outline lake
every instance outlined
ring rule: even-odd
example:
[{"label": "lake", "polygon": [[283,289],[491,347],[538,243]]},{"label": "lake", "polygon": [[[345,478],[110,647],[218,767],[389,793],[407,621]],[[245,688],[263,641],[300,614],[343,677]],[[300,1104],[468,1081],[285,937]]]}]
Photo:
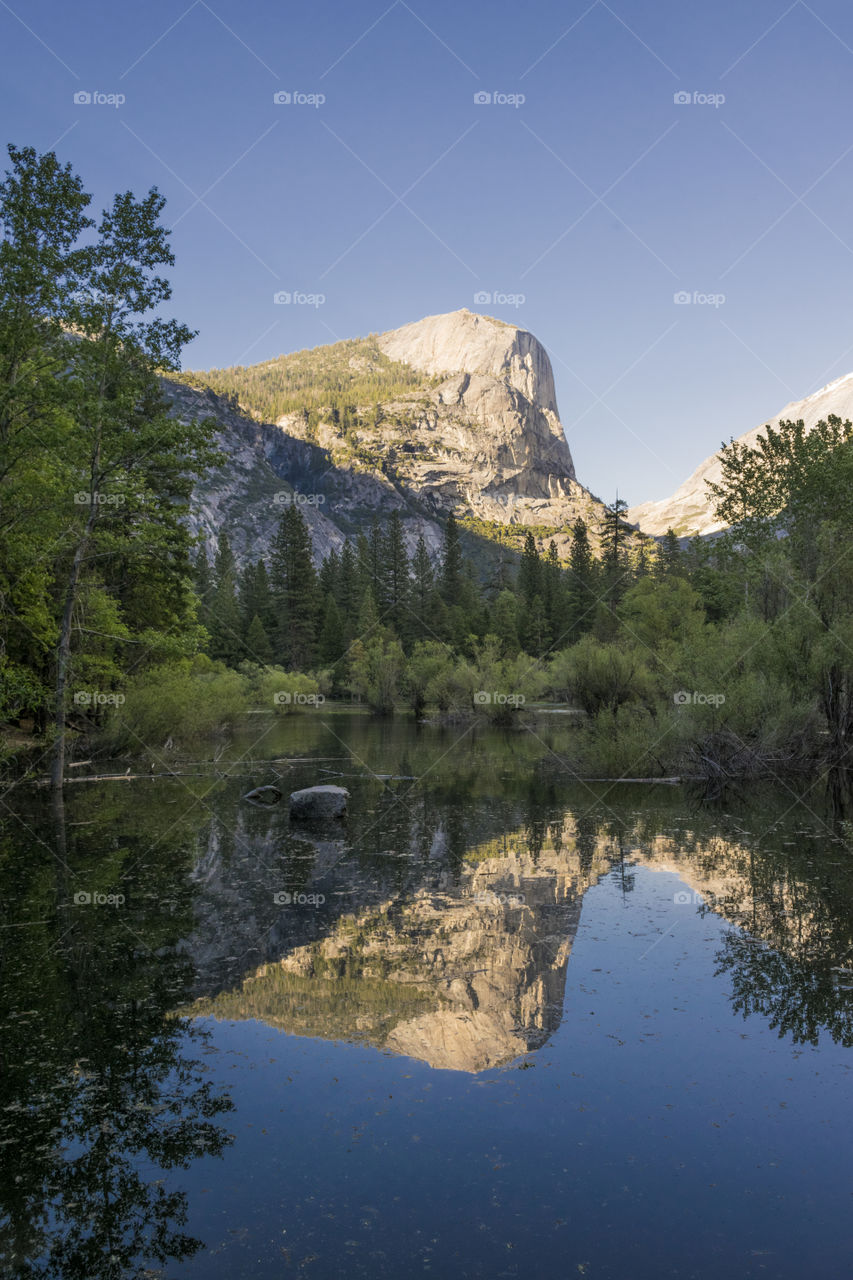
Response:
[{"label": "lake", "polygon": [[[322,706],[288,718],[256,717],[214,762],[209,747],[181,765],[179,777],[68,785],[62,807],[35,787],[13,786],[0,807],[2,1023],[0,1264],[4,1275],[29,1278],[410,1277],[656,1278],[849,1276],[853,1251],[851,1080],[853,1033],[853,826],[822,785],[763,787],[710,799],[691,787],[578,782],[564,766],[568,718],[541,715],[518,731],[386,721]],[[287,793],[327,781],[350,790],[347,820],[316,828],[290,823]],[[271,783],[282,788],[284,803],[265,809],[241,799],[253,787]]]}]

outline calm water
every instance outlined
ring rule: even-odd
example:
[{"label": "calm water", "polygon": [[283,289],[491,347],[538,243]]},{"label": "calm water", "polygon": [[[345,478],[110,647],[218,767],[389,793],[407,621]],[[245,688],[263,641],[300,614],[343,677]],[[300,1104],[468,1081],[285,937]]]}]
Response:
[{"label": "calm water", "polygon": [[[416,726],[318,710],[281,723],[258,719],[215,765],[199,759],[180,778],[69,786],[62,813],[41,793],[14,788],[0,807],[2,1081],[0,1085],[0,1267],[4,1276],[92,1280],[96,1277],[484,1277],[591,1278],[848,1277],[852,1269],[853,830],[818,786],[798,798],[786,787],[712,804],[683,788],[576,784],[560,761],[571,730],[561,717],[542,717],[531,733]],[[285,805],[263,810],[240,799],[252,787],[279,779],[283,791],[330,780],[351,790],[347,823],[315,830],[291,826]]]}]

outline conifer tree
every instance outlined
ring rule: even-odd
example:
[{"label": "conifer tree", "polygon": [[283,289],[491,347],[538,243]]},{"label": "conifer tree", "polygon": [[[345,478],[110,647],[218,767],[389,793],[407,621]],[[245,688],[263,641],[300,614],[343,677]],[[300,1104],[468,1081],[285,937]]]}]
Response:
[{"label": "conifer tree", "polygon": [[530,607],[534,598],[543,594],[542,571],[539,553],[533,533],[528,530],[525,537],[524,548],[518,574],[518,590],[528,608]]},{"label": "conifer tree", "polygon": [[335,666],[343,656],[346,648],[346,642],[342,617],[334,596],[330,594],[326,596],[322,614],[318,643],[320,663],[324,666]]},{"label": "conifer tree", "polygon": [[336,598],[341,615],[346,638],[351,640],[356,631],[358,612],[361,597],[358,567],[358,562],[351,543],[347,540],[341,553]]},{"label": "conifer tree", "polygon": [[275,605],[277,629],[276,646],[284,666],[305,672],[314,662],[318,604],[318,583],[313,563],[311,538],[304,516],[297,505],[291,504],[285,509],[272,545],[270,569],[270,587]]},{"label": "conifer tree", "polygon": [[387,620],[401,640],[408,636],[412,631],[409,605],[411,586],[409,562],[406,550],[401,518],[398,511],[394,510],[390,517],[383,550],[383,574],[387,599]]},{"label": "conifer tree", "polygon": [[595,565],[585,521],[579,516],[572,527],[573,538],[570,552],[567,591],[567,603],[568,623],[572,643],[592,626],[597,597],[595,577]]},{"label": "conifer tree", "polygon": [[265,628],[258,614],[255,614],[252,619],[246,632],[245,645],[246,655],[250,661],[262,664],[271,663],[273,656],[273,650]]},{"label": "conifer tree", "polygon": [[683,558],[679,538],[670,526],[659,543],[655,565],[655,576],[659,579],[675,576],[682,572],[682,564]]},{"label": "conifer tree", "polygon": [[440,588],[443,599],[449,607],[457,603],[462,580],[462,555],[458,525],[453,512],[451,510],[446,521],[441,558],[441,567]]},{"label": "conifer tree", "polygon": [[431,561],[422,534],[418,540],[412,561],[412,580],[411,605],[416,639],[426,639],[430,637],[430,624],[435,586],[435,578]]},{"label": "conifer tree", "polygon": [[226,531],[220,532],[214,564],[213,581],[209,612],[210,640],[210,655],[214,658],[236,666],[244,655],[242,638],[244,631],[237,591],[237,569],[235,559]]}]

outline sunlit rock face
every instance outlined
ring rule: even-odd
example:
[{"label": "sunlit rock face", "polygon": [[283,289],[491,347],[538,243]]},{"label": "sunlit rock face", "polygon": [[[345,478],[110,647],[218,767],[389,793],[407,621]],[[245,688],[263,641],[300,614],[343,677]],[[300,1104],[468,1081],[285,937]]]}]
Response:
[{"label": "sunlit rock face", "polygon": [[[628,519],[639,526],[646,533],[659,536],[671,528],[680,536],[714,534],[724,527],[714,513],[714,504],[707,488],[707,482],[718,483],[722,480],[722,468],[719,452],[704,460],[690,477],[669,498],[637,505],[629,510]],[[836,415],[843,420],[853,419],[853,372],[832,382],[804,399],[789,403],[776,416],[738,437],[740,443],[753,448],[768,423],[774,427],[782,420],[803,421],[807,429],[831,415]]]},{"label": "sunlit rock face", "polygon": [[558,415],[551,362],[541,343],[528,331],[464,310],[427,318],[377,336],[380,353],[423,374],[422,385],[379,404],[359,406],[359,424],[346,448],[331,413],[309,424],[301,412],[288,412],[269,424],[253,419],[249,405],[239,409],[225,398],[168,380],[163,386],[181,416],[210,416],[219,423],[218,442],[228,460],[196,486],[190,522],[214,550],[220,529],[226,529],[239,560],[266,554],[282,511],[280,494],[291,489],[307,497],[301,509],[308,523],[317,560],[342,545],[346,537],[397,510],[410,553],[421,535],[432,551],[440,546],[442,523],[449,511],[494,523],[548,527],[563,557],[570,548],[569,526],[581,515],[596,532],[603,507],[577,480],[571,453]]},{"label": "sunlit rock face", "polygon": [[731,924],[718,960],[732,975],[733,1004],[738,1011],[755,1009],[802,1040],[811,1040],[822,1023],[853,1044],[853,974],[848,959],[853,946],[849,911],[839,910],[799,877],[796,856],[786,871],[773,862],[773,876],[747,838],[726,839],[684,827],[676,834],[582,829],[568,812],[533,853],[525,829],[512,830],[468,848],[456,873],[443,860],[444,830],[413,820],[412,843],[386,852],[398,860],[391,872],[364,880],[342,841],[304,841],[304,857],[314,870],[304,881],[307,894],[325,893],[325,913],[274,908],[276,835],[259,839],[240,827],[230,853],[217,836],[196,868],[198,933],[187,944],[203,981],[193,1012],[214,1017],[261,1020],[291,1034],[359,1042],[418,1059],[435,1068],[474,1072],[500,1067],[544,1046],[561,1021],[568,968],[586,892],[612,869],[630,892],[632,864],[673,876],[673,903],[679,912],[712,911]]},{"label": "sunlit rock face", "polygon": [[258,1017],[293,1033],[360,1040],[425,1061],[434,1067],[476,1072],[504,1064],[544,1044],[560,1022],[568,960],[580,916],[582,893],[610,866],[603,855],[583,870],[570,824],[554,847],[541,850],[535,859],[527,851],[507,850],[496,841],[471,851],[471,860],[453,886],[417,889],[410,897],[392,900],[340,917],[326,937],[291,948],[280,960],[263,965],[244,979],[239,991],[225,992],[197,1007],[216,1016]]}]

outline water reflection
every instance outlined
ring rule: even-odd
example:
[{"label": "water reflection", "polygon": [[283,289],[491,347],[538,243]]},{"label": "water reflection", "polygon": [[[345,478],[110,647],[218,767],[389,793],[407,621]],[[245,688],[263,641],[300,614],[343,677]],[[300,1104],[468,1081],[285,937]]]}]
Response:
[{"label": "water reflection", "polygon": [[132,837],[123,825],[69,826],[61,809],[51,814],[50,842],[35,830],[45,814],[31,807],[5,826],[0,842],[2,985],[0,989],[0,1132],[2,1207],[0,1258],[4,1274],[34,1280],[152,1275],[150,1268],[192,1256],[203,1244],[184,1230],[189,1212],[185,1193],[171,1186],[167,1174],[204,1155],[220,1155],[230,1140],[218,1119],[231,1108],[227,1096],[208,1080],[203,1057],[207,1035],[197,1024],[170,1014],[191,988],[193,961],[177,945],[190,926],[191,896],[184,871],[193,852],[179,840],[161,839],[156,851],[149,850],[150,835]]},{"label": "water reflection", "polygon": [[[217,833],[216,854],[205,863],[204,926],[191,943],[198,963],[197,1013],[222,1018],[256,1018],[294,1034],[359,1041],[421,1059],[435,1067],[476,1072],[501,1065],[542,1046],[561,1021],[567,967],[585,893],[606,873],[613,873],[624,897],[632,892],[636,865],[678,874],[686,888],[674,896],[673,911],[713,911],[732,925],[718,959],[718,975],[728,974],[734,1011],[762,1016],[783,1035],[814,1043],[822,1030],[847,1045],[853,1021],[847,965],[853,955],[853,876],[846,871],[844,843],[819,822],[805,830],[801,813],[783,831],[759,808],[735,818],[700,810],[685,820],[682,797],[636,810],[593,805],[557,813],[554,802],[541,804],[533,819],[519,799],[466,804],[461,827],[459,810],[436,783],[427,795],[397,808],[374,782],[364,787],[346,835],[327,842],[292,833],[281,814],[239,819],[230,856]],[[287,885],[282,904],[274,888]]]},{"label": "water reflection", "polygon": [[72,789],[67,815],[36,796],[9,816],[0,835],[2,1082],[0,1086],[0,1257],[9,1274],[29,1279],[138,1276],[193,1255],[203,1244],[187,1231],[188,1205],[177,1172],[227,1149],[229,1097],[210,1082],[208,1018],[259,1020],[298,1036],[359,1042],[443,1068],[477,1074],[541,1049],[561,1024],[572,951],[586,893],[611,874],[629,912],[638,866],[677,873],[682,885],[661,934],[685,912],[713,912],[729,923],[716,963],[735,1015],[760,1019],[794,1042],[816,1044],[822,1035],[853,1045],[853,872],[845,817],[822,818],[768,792],[728,812],[688,807],[682,791],[571,788],[541,741],[492,735],[456,745],[412,730],[362,724],[353,729],[352,753],[340,761],[342,727],[325,740],[316,725],[299,730],[299,760],[278,763],[285,790],[344,775],[352,796],[347,824],[321,832],[291,826],[285,807],[265,811],[240,803],[245,790],[271,780],[268,768],[250,765],[243,775]]}]

